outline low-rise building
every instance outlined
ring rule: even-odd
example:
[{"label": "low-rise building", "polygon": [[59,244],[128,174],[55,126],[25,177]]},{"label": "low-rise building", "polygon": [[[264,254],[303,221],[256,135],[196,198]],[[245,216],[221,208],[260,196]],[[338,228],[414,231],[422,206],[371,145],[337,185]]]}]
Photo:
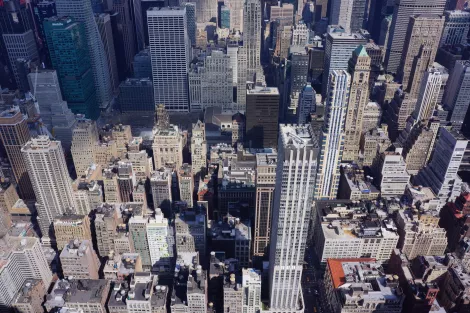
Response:
[{"label": "low-rise building", "polygon": [[33,279],[27,279],[13,300],[11,306],[15,312],[20,313],[43,313],[44,311],[42,305],[46,291],[44,284],[41,280]]},{"label": "low-rise building", "polygon": [[98,279],[99,275],[98,273],[100,266],[99,260],[93,248],[91,240],[77,240],[71,240],[68,245],[65,246],[60,255],[60,259],[64,277],[67,277],[77,279]]},{"label": "low-rise building", "polygon": [[338,194],[338,199],[347,199],[356,201],[361,200],[374,200],[378,198],[381,192],[372,184],[372,177],[364,175],[364,171],[359,169],[356,165],[352,165],[341,166],[341,175]]},{"label": "low-rise building", "polygon": [[62,250],[70,241],[79,240],[87,240],[91,241],[90,221],[87,215],[79,215],[71,214],[60,216],[55,218],[53,223],[57,246],[58,250]]}]

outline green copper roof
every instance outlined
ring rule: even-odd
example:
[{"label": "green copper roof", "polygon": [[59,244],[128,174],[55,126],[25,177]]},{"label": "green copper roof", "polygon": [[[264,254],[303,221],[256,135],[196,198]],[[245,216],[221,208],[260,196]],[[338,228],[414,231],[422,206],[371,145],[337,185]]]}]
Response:
[{"label": "green copper roof", "polygon": [[367,52],[364,46],[362,45],[361,45],[357,47],[354,51],[355,54],[360,57],[364,57],[368,56]]}]

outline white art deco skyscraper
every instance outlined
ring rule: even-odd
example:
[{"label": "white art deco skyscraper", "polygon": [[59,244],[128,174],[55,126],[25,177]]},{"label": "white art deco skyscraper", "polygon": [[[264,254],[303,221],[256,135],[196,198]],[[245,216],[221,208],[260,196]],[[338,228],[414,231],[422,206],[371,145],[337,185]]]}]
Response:
[{"label": "white art deco skyscraper", "polygon": [[247,76],[251,81],[253,75],[259,70],[260,66],[261,37],[261,4],[260,0],[246,0],[244,5],[243,18],[243,38],[244,42],[243,44],[247,50]]},{"label": "white art deco skyscraper", "polygon": [[189,66],[190,42],[187,30],[187,19],[185,7],[171,7],[159,8],[155,7],[147,10],[147,17],[153,80],[155,104],[164,104],[168,111],[181,112],[187,112],[189,108],[188,85],[188,74]]},{"label": "white art deco skyscraper", "polygon": [[107,106],[112,98],[112,86],[110,78],[110,71],[105,48],[99,32],[92,8],[91,1],[87,0],[56,0],[57,16],[66,16],[71,17],[77,22],[81,22],[84,24],[86,33],[88,47],[95,83],[97,99],[101,106]]},{"label": "white art deco skyscraper", "polygon": [[37,138],[33,138],[21,149],[36,197],[36,206],[38,214],[38,221],[44,241],[45,237],[49,237],[54,218],[66,212],[74,207],[73,194],[71,182],[68,172],[63,150],[60,141],[52,141],[46,136],[38,136]]},{"label": "white art deco skyscraper", "polygon": [[270,284],[270,308],[272,312],[292,312],[299,311],[303,306],[300,287],[305,249],[306,245],[313,192],[317,167],[318,145],[309,124],[303,125],[280,125],[278,149],[278,158],[276,172],[276,182],[272,224],[270,258],[270,270],[269,274]]},{"label": "white art deco skyscraper", "polygon": [[344,70],[335,71],[330,74],[328,87],[325,120],[321,137],[321,156],[319,162],[317,181],[315,187],[315,199],[336,199],[340,175],[340,166],[341,158],[344,146],[345,126],[345,121],[349,99],[350,79],[350,75]]}]

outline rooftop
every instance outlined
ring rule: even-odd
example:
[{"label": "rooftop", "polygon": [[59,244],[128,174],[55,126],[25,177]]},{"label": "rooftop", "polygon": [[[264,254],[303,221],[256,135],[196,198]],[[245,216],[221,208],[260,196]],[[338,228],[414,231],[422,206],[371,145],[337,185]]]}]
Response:
[{"label": "rooftop", "polygon": [[109,281],[103,279],[95,280],[89,279],[71,280],[67,280],[58,280],[55,284],[52,291],[46,298],[46,302],[44,305],[47,307],[60,307],[65,306],[69,303],[99,303],[108,295],[106,288],[109,283]]},{"label": "rooftop", "polygon": [[223,221],[210,221],[210,229],[212,240],[251,240],[251,227],[249,221],[241,222],[239,218],[235,218],[230,216]]},{"label": "rooftop", "polygon": [[285,147],[290,148],[296,149],[300,149],[306,147],[318,148],[318,144],[313,133],[311,128],[309,124],[300,125],[288,124],[280,124],[280,136],[282,136],[282,141]]}]

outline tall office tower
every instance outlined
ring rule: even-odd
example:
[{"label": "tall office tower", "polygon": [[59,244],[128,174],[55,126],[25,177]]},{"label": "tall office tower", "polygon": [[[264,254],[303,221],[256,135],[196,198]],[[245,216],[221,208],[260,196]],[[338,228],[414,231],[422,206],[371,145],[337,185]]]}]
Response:
[{"label": "tall office tower", "polygon": [[237,86],[236,84],[237,92],[237,108],[233,108],[238,110],[245,111],[246,109],[246,103],[247,81],[247,50],[246,46],[241,46],[238,48],[237,67]]},{"label": "tall office tower", "polygon": [[240,0],[228,0],[224,2],[224,5],[228,7],[230,11],[230,19],[229,21],[231,30],[243,32],[244,30],[244,1]]},{"label": "tall office tower", "polygon": [[194,173],[196,177],[202,177],[206,174],[207,160],[207,143],[205,137],[205,125],[199,119],[197,123],[193,123],[192,127],[191,146],[191,165]]},{"label": "tall office tower", "polygon": [[83,50],[88,50],[91,66],[93,74],[96,93],[96,98],[100,108],[107,107],[112,97],[112,87],[110,79],[110,71],[103,42],[99,33],[99,30],[94,18],[91,2],[87,0],[58,0],[56,3],[57,12],[58,16],[65,16],[70,17],[76,21],[84,24],[86,44]]},{"label": "tall office tower", "polygon": [[121,62],[121,66],[125,68],[125,73],[130,73],[132,69],[132,61],[136,52],[136,41],[134,28],[133,15],[132,17],[133,12],[131,7],[134,1],[128,0],[118,0],[113,2],[113,8],[118,14],[117,19],[117,23],[121,25],[122,35],[122,39],[124,46],[124,60],[120,60]]},{"label": "tall office tower", "polygon": [[168,219],[164,218],[162,211],[158,207],[155,211],[155,218],[150,218],[146,226],[147,238],[149,244],[149,248],[152,271],[161,274],[169,273],[173,269],[174,251],[175,242],[174,237],[174,230],[172,226],[170,226]]},{"label": "tall office tower", "polygon": [[284,59],[288,57],[289,55],[289,50],[291,45],[292,39],[293,26],[291,25],[278,25],[276,29],[276,40],[275,45],[274,56],[278,57],[280,59]]},{"label": "tall office tower", "polygon": [[380,157],[375,160],[376,162],[373,166],[376,172],[377,186],[380,186],[381,193],[381,197],[389,199],[395,197],[399,197],[404,194],[406,187],[408,184],[410,179],[410,175],[406,169],[406,163],[400,151],[390,152],[387,151],[381,154]]},{"label": "tall office tower", "polygon": [[98,272],[100,267],[100,263],[98,257],[95,252],[91,240],[86,240],[76,239],[69,241],[60,254],[60,260],[64,277],[72,277],[75,279],[99,279],[99,275]]},{"label": "tall office tower", "polygon": [[96,119],[99,114],[99,110],[96,95],[95,86],[92,69],[86,43],[84,27],[82,23],[75,22],[70,18],[55,18],[47,18],[43,23],[51,59],[54,68],[56,69],[64,99],[75,114],[76,113],[84,114],[89,118]]},{"label": "tall office tower", "polygon": [[129,78],[119,84],[119,91],[118,102],[120,106],[122,113],[139,112],[145,112],[152,113],[152,117],[155,110],[154,98],[153,93],[154,91],[151,79],[147,78]]},{"label": "tall office tower", "polygon": [[[308,82],[309,70],[309,54],[307,50],[304,46],[290,46],[289,53],[290,65],[287,70],[287,74],[289,81],[289,88],[290,86],[289,95],[292,99],[301,92],[304,87]],[[295,107],[296,103],[290,103],[291,107]]]},{"label": "tall office tower", "polygon": [[366,5],[366,1],[364,0],[355,1],[351,0],[331,0],[331,11],[329,21],[329,25],[338,25],[343,27],[347,33],[356,32],[363,28],[363,26],[365,19]]},{"label": "tall office tower", "polygon": [[192,207],[193,205],[194,182],[193,173],[190,164],[185,163],[178,169],[177,173],[179,186],[180,200],[186,202],[188,207]]},{"label": "tall office tower", "polygon": [[47,260],[42,249],[39,239],[32,237],[15,237],[6,235],[0,239],[3,253],[0,259],[2,262],[2,270],[0,274],[0,299],[2,306],[9,306],[16,296],[26,279],[36,279],[41,280],[45,289],[49,286],[52,280],[52,274]]},{"label": "tall office tower", "polygon": [[420,15],[411,16],[404,44],[404,49],[398,75],[401,78],[404,90],[409,93],[412,98],[416,98],[419,90],[422,78],[428,67],[433,64],[436,54],[444,23],[444,17],[439,15],[432,15],[424,14]]},{"label": "tall office tower", "polygon": [[56,238],[57,248],[60,252],[70,241],[74,241],[75,239],[84,240],[89,240],[91,243],[92,237],[91,239],[90,222],[88,216],[89,215],[64,214],[66,215],[56,217],[53,223],[54,231]]},{"label": "tall office tower", "polygon": [[222,29],[230,29],[230,9],[228,6],[222,5],[222,7],[220,9],[220,20],[219,24]]},{"label": "tall office tower", "polygon": [[192,66],[189,75],[190,100],[191,108],[191,112],[201,111],[208,107],[220,106],[225,110],[232,110],[233,106],[233,72],[231,66],[231,57],[223,53],[223,51],[213,50],[210,55],[205,57],[202,61]]},{"label": "tall office tower", "polygon": [[152,62],[152,71],[155,101],[155,105],[163,103],[168,111],[181,112],[189,112],[188,77],[188,70],[190,49],[190,45],[187,30],[187,24],[186,9],[178,7],[166,7],[164,8],[152,8],[147,11],[150,45],[150,50]]},{"label": "tall office tower", "polygon": [[199,23],[206,23],[212,21],[217,18],[217,1],[213,0],[200,0],[195,3],[196,5],[196,22]]},{"label": "tall office tower", "polygon": [[154,205],[154,209],[159,208],[163,210],[165,214],[170,213],[165,211],[171,207],[172,197],[171,193],[172,181],[172,175],[171,170],[160,169],[151,173],[150,182],[151,191]]},{"label": "tall office tower", "polygon": [[345,124],[344,148],[342,160],[347,161],[357,161],[362,130],[363,113],[369,101],[369,80],[371,59],[367,53],[364,46],[361,45],[353,52],[352,57],[349,62],[349,72],[351,76],[351,82],[349,100]]},{"label": "tall office tower", "polygon": [[306,24],[302,21],[298,21],[300,22],[295,25],[292,36],[292,45],[296,45],[303,46],[307,45],[309,40],[309,33],[310,31]]},{"label": "tall office tower", "polygon": [[40,54],[45,54],[43,60],[47,68],[51,67],[51,63],[47,46],[47,42],[45,38],[45,34],[43,24],[44,19],[47,18],[52,17],[57,15],[56,9],[55,2],[47,0],[39,2],[35,5],[33,9],[35,18],[35,22],[38,27],[39,36],[40,40]]},{"label": "tall office tower", "polygon": [[38,214],[38,221],[42,234],[44,243],[44,238],[50,238],[53,234],[52,223],[55,217],[61,215],[69,210],[73,210],[74,205],[72,187],[61,143],[57,141],[52,141],[46,136],[38,136],[37,138],[33,138],[25,144],[21,150],[34,190],[36,197],[36,207]]},{"label": "tall office tower", "polygon": [[276,147],[277,145],[278,126],[279,106],[280,95],[277,88],[267,87],[259,87],[257,86],[247,91],[246,104],[246,134],[245,141],[247,147],[259,148]]},{"label": "tall office tower", "polygon": [[35,71],[28,74],[29,88],[37,101],[42,121],[50,131],[52,128],[52,117],[53,113],[51,107],[53,103],[58,103],[63,102],[62,94],[60,88],[59,79],[56,70],[47,70],[43,69],[41,70]]},{"label": "tall office tower", "polygon": [[115,251],[114,239],[118,225],[119,221],[118,209],[117,208],[118,205],[114,204],[103,203],[95,209],[95,217],[93,221],[93,228],[95,233],[97,245],[97,250],[100,257],[108,256],[111,251]]},{"label": "tall office tower", "polygon": [[140,51],[134,56],[132,65],[133,71],[133,77],[138,79],[147,78],[152,79],[152,69],[150,52],[148,49],[144,49]]},{"label": "tall office tower", "polygon": [[444,26],[442,34],[439,45],[440,47],[449,45],[451,46],[459,44],[466,45],[468,40],[467,38],[470,25],[470,12],[457,10],[457,11],[444,11],[445,21]]},{"label": "tall office tower", "polygon": [[462,181],[457,172],[463,157],[468,141],[458,134],[443,127],[441,127],[435,147],[434,152],[428,165],[418,173],[415,182],[426,187],[430,187],[439,199],[440,205],[444,205],[447,201],[453,201],[459,195]]},{"label": "tall office tower", "polygon": [[432,144],[435,136],[434,131],[427,126],[427,121],[415,123],[414,119],[410,118],[405,129],[402,133],[398,141],[400,142],[403,148],[402,154],[406,163],[406,168],[409,174],[415,175],[425,166],[428,159],[428,155],[432,150]]},{"label": "tall office tower", "polygon": [[153,151],[154,165],[157,170],[166,167],[170,167],[174,169],[178,169],[183,163],[183,139],[178,127],[171,124],[168,128],[156,128],[156,131],[154,135],[154,139],[152,147]]},{"label": "tall office tower", "polygon": [[344,70],[335,71],[330,76],[330,80],[328,86],[328,95],[325,111],[325,119],[322,131],[321,140],[321,157],[319,164],[315,188],[315,198],[325,200],[336,199],[340,175],[340,166],[343,150],[345,131],[345,123],[348,106],[350,92],[349,91],[351,76]]},{"label": "tall office tower", "polygon": [[419,91],[416,107],[413,116],[416,121],[428,121],[433,115],[435,107],[441,104],[442,102],[443,95],[449,76],[447,69],[438,63],[434,62],[431,67],[428,68],[423,77]]},{"label": "tall office tower", "polygon": [[262,303],[261,300],[261,276],[260,272],[252,268],[242,268],[242,287],[244,291],[243,294],[243,312],[252,313],[261,312]]},{"label": "tall office tower", "polygon": [[95,162],[95,157],[94,149],[97,144],[99,140],[98,130],[94,121],[88,119],[82,118],[77,119],[77,124],[73,131],[73,135],[71,152],[77,176],[80,177],[86,174],[90,166],[92,166]]},{"label": "tall office tower", "polygon": [[103,13],[95,15],[95,19],[104,48],[108,65],[109,70],[111,87],[113,92],[116,92],[119,84],[119,81],[117,65],[113,36],[111,21],[110,15],[106,13]]},{"label": "tall office tower", "polygon": [[470,61],[457,61],[450,77],[445,92],[443,102],[446,109],[452,112],[449,120],[455,125],[462,125],[469,107],[470,91]]},{"label": "tall office tower", "polygon": [[290,312],[299,311],[302,299],[300,286],[308,229],[308,217],[311,213],[311,206],[317,166],[318,145],[310,125],[284,125],[280,125],[278,158],[276,172],[276,186],[274,195],[272,232],[270,247],[270,269],[269,273],[270,291],[270,309],[276,312]]},{"label": "tall office tower", "polygon": [[150,271],[152,268],[152,262],[150,256],[149,244],[147,234],[147,230],[148,218],[139,215],[135,215],[130,218],[128,224],[129,230],[129,234],[131,245],[131,252],[139,253],[141,257],[142,262],[142,266],[145,271]]},{"label": "tall office tower", "polygon": [[254,233],[253,252],[254,256],[262,257],[267,254],[267,248],[268,248],[271,236],[271,228],[272,212],[276,179],[276,174],[277,154],[274,149],[273,151],[265,153],[256,153],[256,159],[257,163],[256,170],[256,196],[255,219]]},{"label": "tall office tower", "polygon": [[[394,73],[398,73],[399,66],[405,51],[405,44],[410,21],[410,16],[415,16],[420,14],[429,15],[435,14],[438,15],[443,15],[446,0],[437,0],[433,1],[419,0],[397,0],[394,7],[392,20],[389,34],[385,59],[385,66],[388,72]],[[438,44],[440,39],[440,37],[433,43]]]},{"label": "tall office tower", "polygon": [[30,139],[30,135],[26,118],[20,111],[18,107],[15,107],[0,113],[0,138],[5,149],[17,183],[19,188],[19,193],[22,199],[27,200],[35,200],[35,194],[30,179],[25,161],[22,156],[21,149]]},{"label": "tall office tower", "polygon": [[254,75],[259,71],[261,64],[260,65],[261,42],[261,20],[262,12],[260,0],[246,0],[244,5],[243,14],[243,44],[247,50],[247,79],[252,80]]},{"label": "tall office tower", "polygon": [[329,77],[334,70],[348,70],[348,62],[351,57],[353,51],[360,45],[364,45],[368,42],[365,37],[357,33],[350,34],[344,32],[344,29],[340,28],[333,28],[326,36],[324,63],[324,70],[322,87],[322,96],[326,98],[326,95]]},{"label": "tall office tower", "polygon": [[305,85],[300,94],[297,109],[297,124],[306,124],[310,117],[310,113],[315,111],[316,105],[316,94],[314,89],[309,85]]},{"label": "tall office tower", "polygon": [[39,55],[37,48],[34,34],[32,30],[29,30],[23,33],[13,34],[3,34],[2,36],[4,45],[8,58],[10,64],[12,69],[15,80],[19,89],[23,91],[27,91],[29,86],[24,85],[20,77],[19,69],[17,67],[17,59],[24,59],[28,61],[38,59]]},{"label": "tall office tower", "polygon": [[192,47],[196,45],[196,32],[197,28],[196,23],[196,10],[197,4],[194,2],[188,2],[183,4],[186,10],[187,22],[187,30],[189,39]]}]

